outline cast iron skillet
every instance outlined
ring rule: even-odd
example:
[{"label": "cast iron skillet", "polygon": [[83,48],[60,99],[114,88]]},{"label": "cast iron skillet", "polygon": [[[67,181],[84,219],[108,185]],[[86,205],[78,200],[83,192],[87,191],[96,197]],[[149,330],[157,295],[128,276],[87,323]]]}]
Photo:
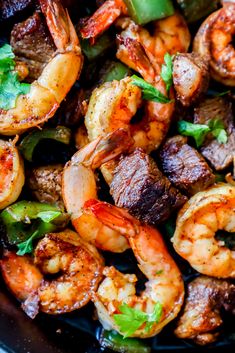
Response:
[{"label": "cast iron skillet", "polygon": [[[99,346],[99,337],[102,329],[100,324],[92,319],[94,308],[91,303],[81,310],[65,315],[55,316],[39,314],[37,318],[33,320],[27,317],[16,300],[8,291],[0,277],[0,353],[76,353],[89,353],[112,352]],[[235,345],[235,330],[234,317],[227,317],[225,328],[218,342],[205,348],[197,346],[185,341],[177,339],[173,334],[173,327],[174,323],[169,325],[157,336],[148,342],[152,349],[152,353],[162,352],[167,353],[179,352],[186,353],[224,353],[234,353]],[[125,273],[137,273],[140,278],[141,274],[138,270],[135,259],[130,251],[120,255],[112,254],[105,254],[106,264],[115,266],[121,271]],[[190,280],[196,276],[195,272],[181,259],[177,256],[177,262],[183,274],[186,282]],[[9,29],[8,25],[0,26],[0,46],[7,40]],[[43,147],[38,155],[47,155],[48,145]],[[57,161],[55,163],[65,163],[70,157],[65,150],[65,160]],[[139,289],[143,289],[144,277],[139,284]],[[18,22],[27,17],[26,15],[14,21]],[[92,3],[94,0],[85,0],[85,3]],[[52,162],[42,160],[43,164]],[[57,145],[54,151],[58,152]],[[13,23],[8,23],[11,28]],[[60,155],[63,155],[62,150]]]}]

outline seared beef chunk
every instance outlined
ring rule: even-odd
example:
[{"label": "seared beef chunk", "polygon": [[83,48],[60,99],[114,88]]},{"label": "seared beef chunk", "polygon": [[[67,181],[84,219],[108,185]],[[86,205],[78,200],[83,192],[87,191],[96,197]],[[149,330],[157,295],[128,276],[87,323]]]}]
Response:
[{"label": "seared beef chunk", "polygon": [[235,285],[226,280],[217,279],[204,276],[200,276],[191,282],[188,286],[188,294],[186,298],[184,310],[178,322],[175,332],[177,337],[185,339],[193,339],[198,344],[202,345],[214,342],[217,338],[219,332],[213,332],[221,326],[223,322],[220,313],[222,308],[223,309],[235,315]]},{"label": "seared beef chunk", "polygon": [[20,12],[23,11],[33,4],[33,0],[1,0],[0,3],[0,21],[8,19],[15,16],[16,15]]},{"label": "seared beef chunk", "polygon": [[193,195],[200,191],[206,189],[207,187],[215,182],[215,177],[211,169],[208,165],[204,158],[201,156],[197,150],[187,144],[187,138],[182,136],[175,136],[168,139],[161,149],[160,156],[163,170],[166,175],[172,183],[184,193],[188,195]]},{"label": "seared beef chunk", "polygon": [[76,88],[77,87],[73,87],[70,91],[66,97],[66,99],[62,102],[60,107],[58,111],[57,110],[56,118],[54,121],[58,125],[63,125],[69,127],[78,127],[81,123],[82,118],[85,116],[87,107],[86,104],[87,94],[85,90]]},{"label": "seared beef chunk", "polygon": [[173,77],[174,87],[177,93],[177,97],[184,106],[188,106],[190,105],[200,98],[202,94],[206,92],[208,87],[209,81],[209,76],[208,65],[200,55],[196,53],[181,53],[176,55],[174,60],[173,67]]},{"label": "seared beef chunk", "polygon": [[235,129],[232,110],[232,104],[227,101],[224,98],[219,97],[211,99],[207,99],[200,103],[196,109],[195,107],[194,122],[200,124],[206,124],[212,119],[218,118],[222,120],[228,135],[228,139],[227,143],[223,144],[218,142],[213,136],[208,135],[206,140],[201,150],[202,155],[207,159],[216,170],[222,170],[226,168],[232,164],[235,153]]},{"label": "seared beef chunk", "polygon": [[187,198],[181,194],[178,190],[173,187],[169,181],[160,171],[152,158],[141,150],[137,149],[130,155],[123,158],[119,163],[115,170],[114,177],[112,182],[110,191],[117,206],[126,208],[134,216],[145,223],[155,225],[167,219],[173,211],[179,208],[186,202]]},{"label": "seared beef chunk", "polygon": [[62,205],[63,203],[61,193],[61,189],[62,179],[63,165],[49,165],[51,166],[46,166],[35,168],[30,171],[29,176],[27,181],[29,187],[34,195],[38,201],[42,202],[51,203],[56,203]]},{"label": "seared beef chunk", "polygon": [[45,65],[48,63],[56,49],[53,41],[45,23],[43,17],[39,12],[35,12],[33,16],[29,17],[26,21],[15,25],[11,33],[11,39],[10,41],[17,59],[26,63],[29,69],[29,73],[28,80],[31,82],[39,77]]}]

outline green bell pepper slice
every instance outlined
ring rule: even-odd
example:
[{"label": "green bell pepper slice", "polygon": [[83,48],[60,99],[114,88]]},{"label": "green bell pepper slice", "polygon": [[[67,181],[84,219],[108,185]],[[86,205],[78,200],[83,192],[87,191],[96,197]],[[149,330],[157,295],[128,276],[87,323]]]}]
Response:
[{"label": "green bell pepper slice", "polygon": [[113,41],[109,34],[105,33],[97,39],[94,45],[91,45],[89,40],[80,38],[81,46],[82,50],[88,61],[92,61],[96,59],[102,55],[113,45]]},{"label": "green bell pepper slice", "polygon": [[125,3],[128,9],[128,12],[130,16],[136,23],[141,25],[146,24],[149,22],[167,17],[174,14],[174,8],[171,0],[124,0]]},{"label": "green bell pepper slice", "polygon": [[127,338],[123,339],[123,336],[113,330],[114,331],[109,331],[103,330],[100,337],[99,342],[102,348],[107,348],[111,349],[116,352],[125,353],[149,353],[151,352],[151,348],[142,340],[137,339],[133,338]]},{"label": "green bell pepper slice", "polygon": [[8,240],[11,245],[17,245],[19,249],[26,249],[18,254],[23,255],[26,253],[32,252],[32,241],[37,238],[41,237],[47,233],[55,231],[62,227],[66,226],[69,220],[68,214],[65,213],[56,206],[32,201],[20,201],[4,209],[0,215],[2,221],[6,228]]},{"label": "green bell pepper slice", "polygon": [[178,3],[183,12],[184,16],[186,19],[188,23],[192,23],[204,17],[205,17],[217,9],[219,4],[219,0],[177,0]]},{"label": "green bell pepper slice", "polygon": [[65,144],[67,145],[70,143],[71,137],[71,130],[68,128],[63,126],[59,126],[55,128],[46,128],[42,130],[40,130],[34,131],[26,135],[21,142],[19,146],[19,149],[23,156],[27,161],[32,162],[34,150],[37,145],[41,140],[46,139],[52,139]]},{"label": "green bell pepper slice", "polygon": [[109,82],[115,80],[120,80],[131,74],[131,70],[125,65],[120,62],[111,61],[102,71],[102,72],[100,80],[102,83],[105,82]]}]

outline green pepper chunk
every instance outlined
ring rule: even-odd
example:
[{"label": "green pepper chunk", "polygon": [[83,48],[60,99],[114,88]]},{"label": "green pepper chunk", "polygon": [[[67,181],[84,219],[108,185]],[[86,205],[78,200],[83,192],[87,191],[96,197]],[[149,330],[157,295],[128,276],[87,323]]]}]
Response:
[{"label": "green pepper chunk", "polygon": [[[32,242],[34,239],[42,237],[44,234],[55,231],[59,228],[64,227],[68,222],[68,215],[56,206],[43,203],[28,201],[20,201],[8,207],[1,212],[0,216],[6,228],[9,243],[13,245],[17,245],[21,251],[19,254],[22,255],[32,251]],[[25,251],[22,254],[22,247]]]},{"label": "green pepper chunk", "polygon": [[148,347],[144,341],[133,338],[128,338],[122,339],[124,338],[120,334],[115,331],[109,331],[103,330],[101,334],[99,342],[102,348],[108,348],[113,350],[114,351],[122,353],[150,353],[152,348]]},{"label": "green pepper chunk", "polygon": [[129,14],[136,23],[142,25],[152,21],[155,20],[167,17],[174,14],[174,8],[171,0],[124,0],[125,3],[128,9]]},{"label": "green pepper chunk", "polygon": [[219,0],[177,0],[177,1],[183,12],[184,16],[189,24],[190,23],[191,23],[201,19],[201,18],[205,17],[217,9],[219,4]]},{"label": "green pepper chunk", "polygon": [[82,50],[86,57],[87,57],[88,61],[92,61],[96,59],[105,53],[113,44],[113,42],[110,36],[106,33],[105,33],[97,39],[94,45],[91,45],[88,39],[80,39]]},{"label": "green pepper chunk", "polygon": [[102,71],[100,80],[103,84],[103,82],[109,82],[114,80],[118,80],[118,81],[131,74],[131,70],[125,65],[120,62],[111,61],[108,65],[106,65]]},{"label": "green pepper chunk", "polygon": [[19,149],[23,156],[27,161],[32,162],[34,150],[37,145],[41,140],[46,139],[52,139],[57,141],[68,145],[70,143],[71,135],[71,130],[66,127],[62,126],[59,126],[55,128],[46,128],[42,130],[33,131],[33,132],[24,137],[19,146]]}]

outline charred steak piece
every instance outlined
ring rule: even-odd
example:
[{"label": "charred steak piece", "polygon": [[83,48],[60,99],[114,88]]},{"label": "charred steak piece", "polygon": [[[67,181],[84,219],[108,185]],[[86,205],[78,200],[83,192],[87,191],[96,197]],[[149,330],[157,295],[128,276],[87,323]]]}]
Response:
[{"label": "charred steak piece", "polygon": [[27,183],[30,189],[37,200],[41,202],[51,203],[55,203],[61,205],[63,204],[61,192],[62,179],[63,165],[57,164],[59,165],[53,165],[45,166],[34,168],[30,171],[28,176]]},{"label": "charred steak piece", "polygon": [[15,16],[22,11],[26,10],[29,7],[33,4],[33,0],[1,0],[0,3],[0,22],[7,19],[11,19],[10,18]]},{"label": "charred steak piece", "polygon": [[11,37],[10,42],[17,59],[26,63],[28,67],[29,71],[28,81],[33,81],[39,77],[45,65],[48,63],[56,49],[53,41],[42,16],[40,12],[35,12],[33,16],[30,17],[25,21],[18,24],[14,25],[13,29],[11,33]]},{"label": "charred steak piece", "polygon": [[114,199],[116,205],[128,209],[131,214],[140,220],[148,224],[155,225],[167,219],[173,211],[179,208],[186,202],[187,198],[180,193],[177,189],[172,186],[170,182],[159,170],[154,160],[140,149],[136,149],[132,154],[125,157],[121,160],[115,170],[113,179],[111,185],[110,192]]},{"label": "charred steak piece", "polygon": [[204,158],[201,156],[197,150],[187,144],[187,138],[179,135],[168,139],[163,146],[160,152],[160,157],[162,166],[164,173],[173,184],[184,193],[188,195],[193,195],[200,191],[204,190],[215,182],[215,177],[211,169],[208,165]]},{"label": "charred steak piece", "polygon": [[177,98],[185,107],[190,105],[200,98],[202,94],[206,92],[209,84],[209,77],[208,64],[199,54],[195,53],[181,53],[176,55],[173,64],[173,79],[174,87],[177,94]]},{"label": "charred steak piece", "polygon": [[218,118],[222,120],[226,129],[228,137],[227,143],[220,143],[212,136],[208,135],[206,140],[204,144],[201,149],[202,154],[210,163],[217,171],[222,170],[228,167],[232,164],[235,153],[235,128],[234,124],[232,108],[232,104],[221,97],[210,99],[206,99],[199,104],[197,108],[195,108],[194,119],[194,123],[202,124],[206,124],[212,119]]},{"label": "charred steak piece", "polygon": [[184,339],[193,339],[198,344],[204,345],[215,341],[218,336],[218,332],[213,332],[222,325],[221,310],[223,309],[235,315],[235,285],[226,280],[217,279],[204,276],[200,276],[191,282],[188,286],[188,294],[186,298],[184,309],[179,319],[175,333],[177,337]]}]

